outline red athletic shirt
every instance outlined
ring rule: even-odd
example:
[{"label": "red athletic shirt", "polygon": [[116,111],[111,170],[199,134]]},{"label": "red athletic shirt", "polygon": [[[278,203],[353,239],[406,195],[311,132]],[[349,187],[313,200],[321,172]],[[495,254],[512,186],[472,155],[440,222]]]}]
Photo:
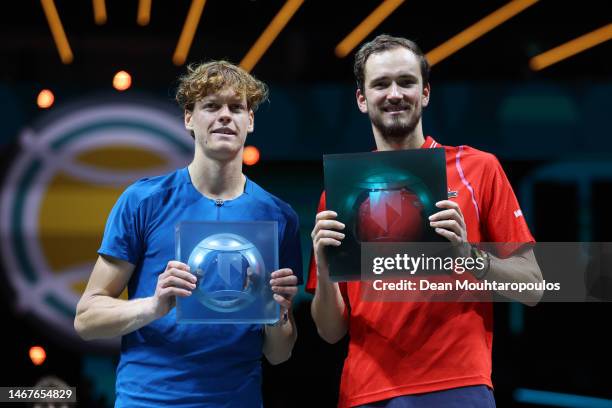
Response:
[{"label": "red athletic shirt", "polygon": [[[364,302],[359,295],[360,282],[339,283],[347,308],[345,312],[349,320],[350,343],[342,374],[339,403],[339,407],[349,407],[384,400],[398,396],[436,391],[458,387],[483,384],[491,387],[492,313],[492,303],[446,302]],[[452,147],[441,145],[428,136],[421,148],[445,148],[449,199],[458,203],[464,216],[469,242],[502,242],[525,243],[534,242],[513,191],[501,166],[495,156],[467,146]],[[307,290],[314,292],[317,283],[315,257],[311,257]],[[318,211],[325,209],[325,193],[322,194]]]}]

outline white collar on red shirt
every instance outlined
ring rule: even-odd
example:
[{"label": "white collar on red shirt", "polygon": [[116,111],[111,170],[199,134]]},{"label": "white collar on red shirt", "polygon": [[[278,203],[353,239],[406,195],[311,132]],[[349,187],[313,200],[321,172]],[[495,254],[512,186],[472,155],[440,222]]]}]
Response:
[{"label": "white collar on red shirt", "polygon": [[422,146],[421,147],[422,149],[431,148],[439,148],[443,147],[430,136],[427,136]]},{"label": "white collar on red shirt", "polygon": [[[422,149],[433,148],[442,148],[442,145],[435,141],[431,136],[427,136],[424,142],[421,146],[420,148]],[[377,152],[378,150],[373,148],[372,152]]]}]

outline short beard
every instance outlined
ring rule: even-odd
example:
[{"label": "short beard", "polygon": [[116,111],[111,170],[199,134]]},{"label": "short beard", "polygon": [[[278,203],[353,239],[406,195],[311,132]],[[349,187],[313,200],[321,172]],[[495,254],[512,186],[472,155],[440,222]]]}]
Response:
[{"label": "short beard", "polygon": [[421,117],[421,112],[418,112],[418,114],[411,117],[411,119],[407,122],[400,120],[400,118],[393,118],[391,125],[384,123],[381,115],[373,116],[369,116],[372,123],[380,133],[383,138],[389,140],[394,140],[403,139],[412,133],[415,129]]}]

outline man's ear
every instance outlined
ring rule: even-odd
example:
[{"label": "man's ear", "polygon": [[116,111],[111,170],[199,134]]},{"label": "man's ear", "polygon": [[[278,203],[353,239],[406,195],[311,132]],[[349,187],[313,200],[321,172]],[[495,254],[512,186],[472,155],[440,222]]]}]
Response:
[{"label": "man's ear", "polygon": [[254,130],[254,114],[253,110],[249,110],[249,124],[247,129],[247,133],[252,133]]},{"label": "man's ear", "polygon": [[429,83],[427,83],[423,88],[422,97],[421,95],[422,101],[422,106],[425,107],[428,105],[430,96],[431,88]]},{"label": "man's ear", "polygon": [[186,129],[193,132],[192,117],[192,111],[186,110],[184,112],[184,124]]},{"label": "man's ear", "polygon": [[363,113],[367,113],[368,111],[367,107],[367,103],[365,95],[362,93],[361,89],[358,88],[356,91],[356,99],[359,110]]}]

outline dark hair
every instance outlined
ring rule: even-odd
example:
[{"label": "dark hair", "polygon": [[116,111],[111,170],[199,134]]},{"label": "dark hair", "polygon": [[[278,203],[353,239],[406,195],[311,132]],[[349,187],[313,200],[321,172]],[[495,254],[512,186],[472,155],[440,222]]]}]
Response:
[{"label": "dark hair", "polygon": [[384,34],[378,36],[371,41],[366,43],[360,47],[355,56],[354,67],[354,73],[358,88],[364,91],[365,71],[365,66],[368,59],[372,54],[380,53],[386,51],[401,47],[408,49],[416,55],[420,61],[420,68],[423,84],[424,85],[428,83],[429,79],[430,66],[419,46],[414,41],[399,37],[395,37]]}]

